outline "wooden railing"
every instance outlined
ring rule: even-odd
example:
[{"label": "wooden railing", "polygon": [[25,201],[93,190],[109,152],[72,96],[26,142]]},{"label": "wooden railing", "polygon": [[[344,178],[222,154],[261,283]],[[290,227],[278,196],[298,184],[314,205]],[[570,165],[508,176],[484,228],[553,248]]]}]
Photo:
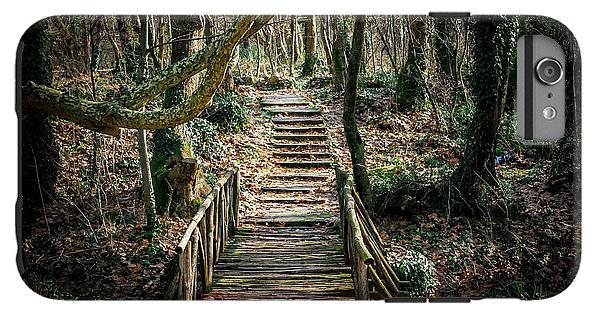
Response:
[{"label": "wooden railing", "polygon": [[188,226],[186,231],[176,248],[178,256],[178,265],[177,272],[167,292],[167,298],[172,298],[184,300],[191,300],[199,298],[201,293],[209,289],[212,283],[213,269],[219,258],[229,234],[234,232],[237,227],[240,201],[240,175],[237,167],[229,170],[215,185],[200,207]]},{"label": "wooden railing", "polygon": [[353,185],[353,176],[336,167],[336,181],[340,210],[340,223],[344,246],[344,253],[346,261],[352,268],[353,280],[355,291],[355,298],[363,300],[370,299],[381,299],[395,297],[406,296],[407,292],[400,290],[408,285],[408,282],[400,280],[385,257],[382,241],[362,202]]}]

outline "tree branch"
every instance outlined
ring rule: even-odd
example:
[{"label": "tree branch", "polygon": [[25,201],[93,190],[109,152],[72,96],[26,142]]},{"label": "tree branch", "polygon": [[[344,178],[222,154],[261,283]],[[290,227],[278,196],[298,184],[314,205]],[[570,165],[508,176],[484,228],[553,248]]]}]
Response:
[{"label": "tree branch", "polygon": [[[67,93],[30,82],[23,87],[23,104],[26,111],[46,112],[76,123],[82,126],[101,133],[118,136],[121,128],[141,129],[150,130],[173,127],[193,119],[203,110],[209,106],[215,92],[223,79],[229,61],[235,48],[241,40],[255,33],[270,20],[270,17],[258,16],[244,16],[237,21],[227,37],[210,45],[205,49],[167,68],[152,78],[137,87],[130,93],[114,101],[100,102],[95,102],[71,96]],[[183,103],[173,108],[144,111],[143,107],[166,90],[202,71],[206,69],[205,80],[203,85]]]}]

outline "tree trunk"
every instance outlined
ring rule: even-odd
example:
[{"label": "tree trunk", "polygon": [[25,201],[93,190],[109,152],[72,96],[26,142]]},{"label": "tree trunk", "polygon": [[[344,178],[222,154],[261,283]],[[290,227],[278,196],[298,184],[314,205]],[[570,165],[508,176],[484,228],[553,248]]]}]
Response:
[{"label": "tree trunk", "polygon": [[334,75],[333,73],[334,88],[338,91],[342,91],[346,83],[346,74],[348,65],[347,64],[346,55],[345,50],[346,52],[345,36],[346,36],[343,17],[334,17],[333,19],[335,35],[333,47],[332,51],[332,55],[334,67]]},{"label": "tree trunk", "polygon": [[372,196],[372,192],[367,169],[365,157],[365,145],[360,135],[358,128],[355,114],[358,82],[358,75],[360,70],[364,47],[365,21],[365,16],[356,16],[352,42],[351,59],[348,65],[348,79],[346,83],[344,98],[344,108],[343,115],[344,131],[346,139],[350,152],[352,161],[354,178],[357,190],[366,208],[369,212],[373,212]]},{"label": "tree trunk", "polygon": [[234,49],[234,53],[232,59],[229,63],[227,67],[223,81],[221,84],[220,89],[225,92],[231,92],[235,90],[235,82],[233,76],[233,66],[237,64],[239,59],[239,46]]},{"label": "tree trunk", "polygon": [[293,77],[294,67],[295,62],[297,57],[297,52],[296,31],[296,18],[295,16],[291,16],[290,29],[290,50],[289,69],[289,73],[290,77]]},{"label": "tree trunk", "polygon": [[[184,126],[182,125],[173,128],[156,130],[153,137],[154,147],[154,152],[152,160],[152,174],[154,181],[156,203],[165,214],[184,214],[192,204],[192,200],[196,199],[195,194],[203,195],[208,192],[209,187],[205,180],[200,166],[189,168],[196,162],[189,138],[185,131]],[[168,109],[183,103],[186,98],[192,95],[198,84],[188,79],[171,88],[165,92],[164,108]],[[190,39],[198,28],[201,20],[185,16],[172,17],[172,36],[176,39]],[[172,44],[171,64],[174,64],[188,57],[192,52],[191,41],[177,41]],[[189,171],[193,174],[181,174]],[[186,167],[179,167],[182,163]]]},{"label": "tree trunk", "polygon": [[[150,237],[153,237],[159,226],[159,222],[156,213],[156,206],[154,196],[154,189],[152,181],[149,157],[147,147],[146,134],[146,130],[138,130],[137,136],[138,142],[138,149],[140,166],[142,177],[142,185],[144,206],[146,218],[146,231]],[[148,16],[140,16],[140,21],[141,25],[139,39],[139,52],[138,56],[139,60],[138,71],[138,82],[141,83],[146,78],[147,68],[147,57],[148,43],[149,25]]]},{"label": "tree trunk", "polygon": [[396,100],[401,110],[412,110],[419,100],[423,98],[423,84],[422,75],[419,69],[424,69],[423,54],[423,50],[425,43],[426,25],[422,18],[416,17],[410,19],[406,28],[406,33],[408,37],[407,44],[406,58],[404,64],[401,69],[398,78],[396,92]]},{"label": "tree trunk", "polygon": [[468,129],[468,135],[465,141],[464,151],[459,166],[454,175],[454,184],[459,196],[458,205],[465,206],[472,211],[476,200],[477,190],[476,184],[483,183],[488,186],[496,184],[495,162],[493,158],[497,132],[505,106],[509,76],[514,60],[513,50],[515,46],[516,34],[516,23],[512,20],[503,21],[477,20],[471,28],[474,35],[473,60],[473,72],[471,83],[473,99],[476,108],[475,113]]},{"label": "tree trunk", "polygon": [[305,41],[304,39],[305,47],[305,58],[302,72],[304,76],[313,76],[317,60],[316,49],[316,40],[315,31],[316,27],[315,20],[315,16],[312,15],[307,17],[305,24]]},{"label": "tree trunk", "polygon": [[[326,59],[327,64],[331,74],[334,75],[334,69],[332,55],[331,50],[332,50],[328,32],[327,29],[328,27],[326,23],[329,19],[329,16],[323,17],[323,16],[319,18],[320,24],[320,29],[321,43],[323,47]],[[322,19],[326,19],[325,21]]]},{"label": "tree trunk", "polygon": [[456,48],[460,43],[453,43],[450,37],[451,33],[452,23],[451,19],[440,18],[436,18],[433,22],[434,31],[432,33],[437,65],[440,72],[446,77],[456,82],[457,77],[455,73],[456,69],[456,56],[457,58]]},{"label": "tree trunk", "polygon": [[[19,131],[21,143],[19,147],[21,155],[20,164],[21,177],[20,190],[23,206],[22,215],[25,225],[31,222],[38,214],[40,207],[44,207],[45,201],[54,194],[54,185],[56,180],[60,157],[53,131],[52,123],[52,117],[43,113],[28,113],[19,108]],[[33,25],[25,32],[21,39],[22,50],[20,68],[18,75],[20,75],[20,85],[31,81],[41,85],[52,86],[52,67],[48,49],[48,28],[46,19]]]}]

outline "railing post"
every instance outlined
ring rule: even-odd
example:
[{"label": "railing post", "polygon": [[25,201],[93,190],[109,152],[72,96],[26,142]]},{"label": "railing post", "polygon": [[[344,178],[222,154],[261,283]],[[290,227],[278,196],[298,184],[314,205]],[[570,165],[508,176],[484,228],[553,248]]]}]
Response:
[{"label": "railing post", "polygon": [[233,198],[234,196],[233,211],[233,217],[234,221],[233,226],[234,234],[237,230],[237,228],[239,223],[239,219],[240,197],[240,174],[239,169],[235,169],[234,172],[234,185],[233,187],[234,191]]},{"label": "railing post", "polygon": [[175,249],[178,255],[178,269],[176,277],[172,280],[166,293],[167,298],[174,298],[189,300],[201,297],[201,292],[209,290],[212,284],[214,266],[224,248],[230,232],[234,232],[238,224],[240,201],[240,178],[238,169],[234,168],[227,171],[226,175],[218,181],[197,211],[196,215],[192,219],[179,243]]},{"label": "railing post", "polygon": [[219,242],[217,254],[217,262],[222,251],[223,251],[225,234],[225,225],[226,205],[225,201],[226,197],[226,181],[225,184],[220,188],[219,203],[220,208],[219,215]]},{"label": "railing post", "polygon": [[355,287],[355,298],[358,300],[369,300],[369,289],[367,273],[367,265],[356,255],[355,268],[355,274],[356,278]]},{"label": "railing post", "polygon": [[196,298],[196,294],[198,286],[198,269],[199,239],[198,228],[196,227],[192,235],[191,240],[191,247],[190,270],[190,288],[188,291],[188,295],[186,298],[187,300],[191,300]]},{"label": "railing post", "polygon": [[208,257],[208,246],[207,248],[208,243],[207,239],[208,237],[207,226],[207,222],[208,212],[209,208],[206,208],[205,215],[200,222],[200,245],[199,247],[201,252],[202,258],[201,264],[202,282],[203,290],[210,288],[208,272],[209,270]]},{"label": "railing post", "polygon": [[[207,211],[206,220],[207,218],[207,247],[206,245],[207,253],[207,268],[206,276],[207,274],[206,282],[209,288],[212,283],[212,277],[214,262],[214,246],[215,224],[215,202],[214,199]],[[213,189],[213,195],[215,192]]]},{"label": "railing post", "polygon": [[222,192],[221,188],[217,188],[217,194],[215,200],[214,217],[215,215],[215,240],[214,244],[213,259],[214,263],[218,263],[220,248],[220,244],[222,225],[222,212],[221,214],[222,207],[221,200]]}]

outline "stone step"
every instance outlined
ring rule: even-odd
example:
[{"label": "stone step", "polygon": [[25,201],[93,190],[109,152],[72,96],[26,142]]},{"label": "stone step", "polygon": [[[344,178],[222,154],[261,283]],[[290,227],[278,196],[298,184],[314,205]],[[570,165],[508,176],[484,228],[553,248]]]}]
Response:
[{"label": "stone step", "polygon": [[331,154],[327,152],[276,152],[272,154],[277,157],[295,157],[299,158],[314,157],[319,157],[323,158],[324,157],[326,158],[331,156]]},{"label": "stone step", "polygon": [[293,99],[289,98],[291,99],[264,99],[260,101],[261,105],[268,106],[284,106],[291,105],[289,106],[305,105],[309,105],[310,103],[311,102],[306,99],[302,98]]},{"label": "stone step", "polygon": [[276,126],[272,129],[277,132],[324,132],[328,129],[324,126],[304,126],[300,127],[292,126]]},{"label": "stone step", "polygon": [[274,134],[271,138],[278,140],[325,140],[329,137],[327,135],[319,134]]},{"label": "stone step", "polygon": [[272,146],[278,148],[301,148],[305,149],[312,148],[321,148],[326,147],[329,145],[325,143],[271,143]]},{"label": "stone step", "polygon": [[295,167],[299,168],[318,167],[329,167],[333,165],[333,161],[276,161],[275,164],[284,167]]},{"label": "stone step", "polygon": [[289,204],[321,204],[325,202],[325,199],[310,198],[300,197],[265,197],[261,200],[264,202],[270,203]]},{"label": "stone step", "polygon": [[314,118],[292,117],[284,117],[282,118],[272,118],[272,122],[278,124],[323,124],[324,122],[322,118]]},{"label": "stone step", "polygon": [[284,174],[276,174],[270,175],[271,178],[276,179],[287,179],[285,180],[292,179],[315,180],[321,180],[329,178],[329,175],[325,174],[302,173],[301,173],[288,173]]},{"label": "stone step", "polygon": [[293,227],[311,225],[321,225],[331,223],[333,220],[331,216],[325,215],[301,215],[303,214],[295,215],[292,214],[288,215],[268,215],[262,216],[248,217],[244,220],[247,222],[263,225],[275,224],[279,226],[284,226]]},{"label": "stone step", "polygon": [[273,107],[271,108],[263,108],[267,111],[272,114],[288,114],[309,115],[317,115],[321,114],[322,110],[318,108],[306,107]]},{"label": "stone step", "polygon": [[317,187],[311,186],[294,185],[290,185],[288,186],[264,186],[260,189],[265,192],[309,192],[315,189]]}]

